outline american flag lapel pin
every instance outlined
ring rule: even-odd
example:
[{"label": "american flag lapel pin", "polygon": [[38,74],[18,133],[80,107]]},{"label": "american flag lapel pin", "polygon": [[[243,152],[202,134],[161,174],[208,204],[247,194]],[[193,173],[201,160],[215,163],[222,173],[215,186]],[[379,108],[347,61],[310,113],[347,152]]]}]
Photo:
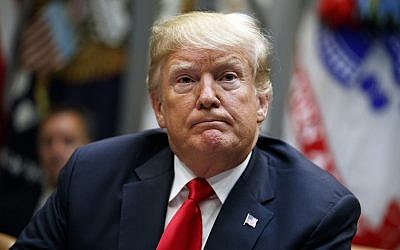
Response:
[{"label": "american flag lapel pin", "polygon": [[244,221],[243,225],[247,225],[246,224],[254,228],[255,228],[258,221],[258,219],[249,213],[247,213],[247,215]]}]

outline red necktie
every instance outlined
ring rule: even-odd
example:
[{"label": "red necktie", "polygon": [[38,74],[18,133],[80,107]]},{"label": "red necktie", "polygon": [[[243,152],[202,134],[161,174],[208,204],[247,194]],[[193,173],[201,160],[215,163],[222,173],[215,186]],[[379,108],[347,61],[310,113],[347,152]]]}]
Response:
[{"label": "red necktie", "polygon": [[196,178],[188,182],[186,186],[189,190],[189,195],[188,197],[176,213],[168,225],[163,234],[157,247],[157,250],[200,250],[202,243],[202,224],[201,213],[198,202],[206,199],[215,193],[214,191],[204,178]]}]

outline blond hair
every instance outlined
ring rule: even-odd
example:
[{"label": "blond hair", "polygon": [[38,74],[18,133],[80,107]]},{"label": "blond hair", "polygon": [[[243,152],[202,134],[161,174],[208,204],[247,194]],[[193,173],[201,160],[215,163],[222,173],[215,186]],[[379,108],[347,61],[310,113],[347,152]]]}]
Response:
[{"label": "blond hair", "polygon": [[155,91],[158,89],[160,80],[160,69],[163,59],[167,58],[170,54],[184,47],[188,47],[224,51],[230,51],[233,49],[238,49],[246,55],[253,69],[253,76],[255,76],[255,85],[257,93],[262,94],[266,94],[269,99],[272,97],[272,86],[269,77],[268,57],[271,51],[271,45],[269,41],[263,34],[256,20],[248,15],[239,13],[224,14],[220,13],[204,12],[192,12],[175,16],[168,20],[154,25],[152,29],[150,40],[150,65],[148,75],[148,87],[149,91]]}]

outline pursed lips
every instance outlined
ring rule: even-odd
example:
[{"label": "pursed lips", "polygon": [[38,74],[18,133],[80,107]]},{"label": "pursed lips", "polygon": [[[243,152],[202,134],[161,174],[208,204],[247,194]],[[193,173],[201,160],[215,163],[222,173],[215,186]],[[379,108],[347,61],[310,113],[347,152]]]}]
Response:
[{"label": "pursed lips", "polygon": [[222,117],[205,117],[207,118],[203,118],[195,120],[192,124],[192,128],[193,127],[200,125],[211,126],[217,126],[222,124],[220,123],[226,124],[230,124],[228,120]]}]

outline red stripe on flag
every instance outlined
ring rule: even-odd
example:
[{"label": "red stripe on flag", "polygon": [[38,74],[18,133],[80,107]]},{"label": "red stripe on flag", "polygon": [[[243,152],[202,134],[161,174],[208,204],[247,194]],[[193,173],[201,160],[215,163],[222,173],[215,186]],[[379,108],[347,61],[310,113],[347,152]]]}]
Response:
[{"label": "red stripe on flag", "polygon": [[49,28],[49,23],[45,21],[40,17],[38,17],[27,28],[23,33],[22,39],[21,54],[21,60],[23,65],[29,69],[35,71],[47,71],[59,68],[62,62],[60,54],[56,47],[55,41],[53,39],[51,32]]},{"label": "red stripe on flag", "polygon": [[328,142],[319,106],[311,87],[308,75],[300,65],[296,65],[294,74],[289,91],[289,113],[292,120],[291,124],[294,129],[296,139],[300,147],[300,149],[305,155],[305,156],[340,180],[342,179],[336,166],[336,164],[330,148]]},{"label": "red stripe on flag", "polygon": [[[344,182],[341,177],[330,149],[328,145],[328,141],[319,106],[310,83],[309,77],[307,73],[300,65],[296,65],[294,74],[289,91],[289,114],[291,118],[291,125],[294,129],[296,139],[302,152],[310,159],[317,163],[321,167],[331,173],[343,183]],[[400,229],[398,225],[400,225],[400,206],[397,200],[391,200],[385,212],[385,216],[378,228],[373,228],[362,215],[359,221],[358,230],[357,234],[352,243],[376,247],[383,249],[396,249],[400,244]]]}]

